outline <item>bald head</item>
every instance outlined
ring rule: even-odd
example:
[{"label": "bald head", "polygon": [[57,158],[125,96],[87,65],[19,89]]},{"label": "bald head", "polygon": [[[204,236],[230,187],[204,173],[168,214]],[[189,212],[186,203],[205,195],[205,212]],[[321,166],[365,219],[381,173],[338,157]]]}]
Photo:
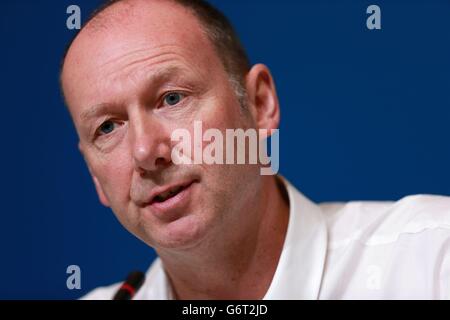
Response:
[{"label": "bald head", "polygon": [[[250,70],[250,64],[247,56],[231,24],[223,14],[204,0],[111,0],[106,2],[96,10],[94,12],[68,47],[63,57],[62,70],[68,53],[73,44],[80,34],[89,32],[91,34],[107,34],[117,28],[121,29],[136,17],[136,14],[144,10],[159,10],[156,13],[162,16],[172,14],[173,5],[177,6],[193,17],[199,23],[197,25],[210,41],[229,76],[231,83],[235,90],[238,97],[242,104],[244,99],[245,92],[244,80],[245,74]],[[152,5],[157,3],[172,5],[168,6],[158,8]],[[181,30],[189,30],[186,25],[176,25]]]}]

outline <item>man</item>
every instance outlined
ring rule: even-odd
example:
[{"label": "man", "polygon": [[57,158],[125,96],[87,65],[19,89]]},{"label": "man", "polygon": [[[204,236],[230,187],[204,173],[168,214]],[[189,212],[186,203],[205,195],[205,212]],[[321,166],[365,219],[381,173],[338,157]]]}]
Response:
[{"label": "man", "polygon": [[[262,129],[270,132],[279,126],[280,110],[273,80],[268,68],[260,63],[251,67],[237,38],[225,17],[203,1],[175,0],[123,0],[110,2],[91,18],[74,40],[65,56],[61,78],[64,95],[80,139],[79,148],[85,158],[101,202],[111,208],[124,227],[155,250],[159,257],[148,270],[146,281],[134,299],[249,299],[450,298],[450,198],[424,195],[407,197],[397,202],[356,202],[315,205],[281,177],[260,174],[261,164],[175,164],[171,155],[176,143],[170,137],[175,130],[184,129],[192,134],[194,121],[201,121],[204,129]],[[84,298],[91,299],[111,299],[120,284],[97,289]]]}]

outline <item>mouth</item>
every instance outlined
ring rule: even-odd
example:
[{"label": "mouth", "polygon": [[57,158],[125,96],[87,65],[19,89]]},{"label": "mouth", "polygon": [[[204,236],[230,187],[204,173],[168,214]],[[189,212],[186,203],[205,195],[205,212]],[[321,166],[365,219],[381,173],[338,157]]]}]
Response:
[{"label": "mouth", "polygon": [[185,190],[189,188],[195,181],[188,181],[190,182],[170,186],[161,188],[158,190],[156,190],[150,198],[150,201],[146,205],[162,204],[169,201],[170,199],[174,198]]}]

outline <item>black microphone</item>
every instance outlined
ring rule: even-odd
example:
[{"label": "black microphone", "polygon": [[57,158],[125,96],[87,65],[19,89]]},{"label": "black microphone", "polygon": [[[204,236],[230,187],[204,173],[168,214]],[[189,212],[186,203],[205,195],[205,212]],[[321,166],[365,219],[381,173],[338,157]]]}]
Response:
[{"label": "black microphone", "polygon": [[145,274],[139,271],[134,271],[129,274],[125,281],[121,286],[114,296],[112,300],[131,300],[140,288],[144,282],[145,280]]}]

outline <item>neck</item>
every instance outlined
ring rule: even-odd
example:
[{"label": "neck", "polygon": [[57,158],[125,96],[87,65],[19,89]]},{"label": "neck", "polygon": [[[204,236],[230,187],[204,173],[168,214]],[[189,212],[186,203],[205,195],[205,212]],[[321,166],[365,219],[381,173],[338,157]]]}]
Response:
[{"label": "neck", "polygon": [[271,283],[281,254],[287,229],[289,214],[289,204],[283,188],[274,176],[266,176],[262,179],[261,192],[254,195],[258,198],[258,206],[249,206],[242,214],[250,219],[239,221],[239,225],[225,226],[237,232],[223,232],[226,237],[216,237],[220,241],[215,241],[201,252],[193,252],[181,255],[172,255],[158,252],[170,281],[176,298],[181,299],[259,299],[263,298]]}]

